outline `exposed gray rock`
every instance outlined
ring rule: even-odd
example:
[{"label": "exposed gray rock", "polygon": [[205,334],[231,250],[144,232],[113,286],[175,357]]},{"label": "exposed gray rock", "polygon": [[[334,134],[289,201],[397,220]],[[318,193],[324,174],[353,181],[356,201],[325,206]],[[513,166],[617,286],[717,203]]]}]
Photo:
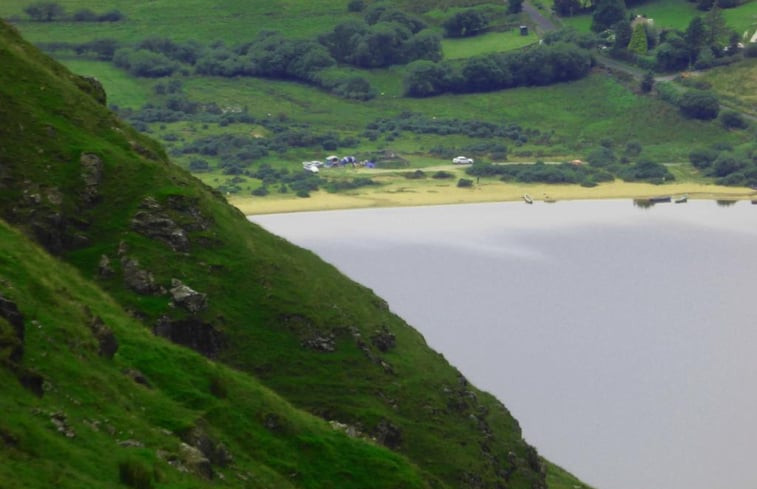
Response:
[{"label": "exposed gray rock", "polygon": [[89,76],[77,76],[76,83],[81,90],[90,95],[99,103],[105,107],[107,104],[107,94],[102,84],[96,78]]},{"label": "exposed gray rock", "polygon": [[143,373],[136,369],[128,369],[124,371],[124,374],[135,382],[148,388],[152,387],[148,379],[144,375]]},{"label": "exposed gray rock", "polygon": [[96,202],[99,198],[99,189],[102,179],[102,175],[103,163],[101,159],[98,155],[91,153],[83,153],[80,158],[81,172],[81,176],[84,183],[84,187],[81,196],[85,202],[90,204]]},{"label": "exposed gray rock", "polygon": [[382,352],[386,352],[395,347],[396,345],[396,338],[394,334],[385,329],[384,330],[376,331],[371,338],[372,344]]},{"label": "exposed gray rock", "polygon": [[25,330],[24,320],[15,302],[11,301],[0,294],[0,317],[5,319],[12,329],[11,334],[0,336],[0,351],[9,348],[8,360],[13,363],[17,363],[21,361],[24,352]]},{"label": "exposed gray rock", "polygon": [[107,255],[103,254],[100,259],[98,263],[98,276],[101,278],[106,278],[110,277],[113,273],[113,269],[111,263],[111,261]]},{"label": "exposed gray rock", "polygon": [[144,447],[144,443],[141,442],[137,440],[131,439],[125,439],[127,440],[122,440],[117,442],[118,445],[122,447],[127,447],[140,448]]},{"label": "exposed gray rock", "polygon": [[137,232],[151,238],[160,240],[176,251],[187,251],[189,247],[189,240],[185,231],[170,217],[162,211],[160,206],[155,199],[149,197],[144,199],[137,212],[131,221],[131,227]]},{"label": "exposed gray rock", "polygon": [[196,291],[179,280],[174,278],[171,282],[171,288],[169,291],[173,301],[176,305],[185,309],[191,313],[196,313],[204,310],[207,306],[207,295]]},{"label": "exposed gray rock", "polygon": [[205,478],[210,479],[213,477],[213,469],[210,460],[198,449],[183,442],[179,445],[179,457],[182,464],[192,472]]},{"label": "exposed gray rock", "polygon": [[336,349],[335,336],[332,332],[324,335],[316,335],[302,340],[302,346],[306,348],[321,352],[334,352]]},{"label": "exposed gray rock", "polygon": [[89,326],[94,336],[97,339],[99,346],[98,354],[111,360],[118,349],[118,342],[111,328],[107,326],[99,316],[95,316],[91,318]]},{"label": "exposed gray rock", "polygon": [[398,427],[386,419],[382,419],[375,428],[372,434],[378,442],[392,449],[398,448],[402,442],[402,433],[399,427]]},{"label": "exposed gray rock", "polygon": [[69,425],[65,413],[60,412],[56,412],[51,415],[50,421],[53,424],[57,431],[68,438],[72,438],[76,436],[75,431]]},{"label": "exposed gray rock", "polygon": [[125,285],[139,294],[146,295],[154,294],[160,291],[160,287],[156,284],[152,273],[140,267],[139,260],[125,256],[122,259],[122,267]]},{"label": "exposed gray rock", "polygon": [[185,434],[182,438],[186,443],[200,450],[205,457],[209,459],[212,464],[224,467],[228,466],[233,460],[231,454],[223,443],[215,440],[206,432],[202,429],[198,427],[194,427]]},{"label": "exposed gray rock", "polygon": [[216,356],[223,346],[224,341],[222,333],[217,330],[210,324],[195,317],[190,317],[178,319],[172,319],[166,316],[162,316],[158,321],[154,329],[154,333],[159,336],[169,339],[175,343],[183,345],[193,349],[211,358]]}]

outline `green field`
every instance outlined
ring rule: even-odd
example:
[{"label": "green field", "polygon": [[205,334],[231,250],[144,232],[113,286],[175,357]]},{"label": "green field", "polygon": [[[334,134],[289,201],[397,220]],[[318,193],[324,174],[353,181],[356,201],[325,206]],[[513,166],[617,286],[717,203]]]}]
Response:
[{"label": "green field", "polygon": [[[80,42],[97,38],[112,38],[124,41],[136,41],[149,37],[165,37],[177,40],[192,40],[205,41],[222,40],[233,43],[253,38],[258,31],[266,29],[280,31],[291,38],[309,38],[328,30],[341,20],[349,17],[345,0],[326,0],[315,2],[304,0],[271,0],[263,2],[250,2],[242,0],[226,0],[210,4],[205,0],[189,0],[178,3],[167,1],[134,2],[126,0],[62,0],[58,2],[69,14],[86,7],[98,13],[116,8],[126,16],[125,21],[114,23],[102,23],[60,22],[44,23],[23,21],[19,26],[27,38],[33,42],[53,39]],[[0,6],[0,17],[27,19],[22,9],[31,2],[24,0],[5,0]]]},{"label": "green field", "polygon": [[[684,0],[655,0],[657,1],[642,4],[629,10],[644,15],[654,20],[655,27],[663,28],[685,30],[691,19],[697,16],[701,16],[706,13],[697,9],[695,4]],[[743,33],[751,28],[753,32],[757,22],[757,1],[751,0],[737,8],[723,9],[723,14],[729,26],[738,32]],[[583,32],[589,32],[591,24],[591,14],[585,14],[561,19],[563,23]]]},{"label": "green field", "polygon": [[458,59],[498,52],[502,52],[520,48],[534,43],[538,41],[537,37],[532,31],[526,36],[522,36],[516,28],[505,32],[493,32],[469,38],[455,39],[445,39],[442,44],[445,59]]}]

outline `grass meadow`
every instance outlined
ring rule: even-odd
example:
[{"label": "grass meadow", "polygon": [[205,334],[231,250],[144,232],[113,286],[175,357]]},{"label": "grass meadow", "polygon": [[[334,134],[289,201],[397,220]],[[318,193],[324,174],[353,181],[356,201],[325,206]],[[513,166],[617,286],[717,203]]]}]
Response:
[{"label": "grass meadow", "polygon": [[[654,2],[642,4],[630,10],[653,19],[657,27],[662,28],[685,30],[692,18],[706,14],[697,9],[695,4],[684,0],[658,0]],[[752,33],[757,23],[757,1],[749,0],[744,4],[735,8],[723,9],[723,15],[728,25],[741,34],[750,29]],[[563,23],[583,32],[589,32],[591,24],[591,13],[561,19]]]}]

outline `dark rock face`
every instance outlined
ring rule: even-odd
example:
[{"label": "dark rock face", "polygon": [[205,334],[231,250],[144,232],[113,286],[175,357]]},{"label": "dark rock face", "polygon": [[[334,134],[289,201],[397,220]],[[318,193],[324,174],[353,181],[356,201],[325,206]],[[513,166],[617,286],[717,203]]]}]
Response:
[{"label": "dark rock face", "polygon": [[0,295],[0,317],[5,319],[12,329],[11,334],[3,336],[0,340],[0,351],[9,348],[8,360],[13,363],[17,363],[21,361],[24,351],[25,328],[24,324],[24,320],[15,303]]},{"label": "dark rock face", "polygon": [[107,95],[105,90],[101,83],[96,78],[88,76],[77,76],[76,83],[81,90],[90,95],[99,103],[104,106],[107,106]]},{"label": "dark rock face", "polygon": [[129,369],[123,372],[129,378],[136,383],[144,386],[148,388],[152,388],[151,384],[147,378],[145,377],[143,373],[138,370],[134,369]]},{"label": "dark rock face", "polygon": [[401,445],[402,439],[402,433],[399,427],[398,427],[386,419],[382,419],[372,433],[378,442],[391,449],[396,449]]},{"label": "dark rock face", "polygon": [[106,278],[110,277],[113,273],[113,269],[111,265],[111,261],[109,257],[103,254],[100,259],[98,263],[98,276],[101,278]]},{"label": "dark rock face", "polygon": [[154,329],[154,334],[168,339],[175,343],[183,345],[193,349],[211,358],[216,356],[223,346],[223,335],[210,324],[205,322],[198,318],[192,317],[177,319],[173,319],[163,316],[158,321]]},{"label": "dark rock face", "polygon": [[118,342],[111,328],[107,326],[99,316],[95,316],[91,318],[89,326],[99,345],[99,355],[111,360],[118,349]]},{"label": "dark rock face", "polygon": [[233,461],[233,457],[224,444],[213,439],[212,437],[199,427],[194,427],[185,434],[182,438],[187,444],[197,449],[213,464],[222,467],[226,467]]},{"label": "dark rock face", "polygon": [[172,219],[167,214],[163,212],[160,205],[155,199],[149,197],[144,200],[140,206],[140,210],[136,213],[131,222],[131,227],[137,232],[151,238],[159,240],[165,243],[175,251],[187,251],[189,247],[189,240],[185,231]]},{"label": "dark rock face", "polygon": [[170,293],[173,301],[176,305],[185,309],[191,313],[196,313],[204,310],[207,306],[207,295],[194,290],[177,279],[172,279]]},{"label": "dark rock face", "polygon": [[181,442],[179,449],[179,459],[182,465],[191,472],[207,479],[212,479],[214,474],[211,462],[200,450],[188,444]]},{"label": "dark rock face", "polygon": [[91,204],[99,200],[99,187],[102,181],[103,167],[103,163],[100,157],[92,153],[83,153],[80,158],[81,172],[81,176],[84,183],[84,187],[82,191],[81,196],[85,203]]},{"label": "dark rock face", "polygon": [[387,330],[382,330],[380,331],[376,331],[375,333],[371,338],[372,344],[382,352],[387,352],[391,349],[395,347],[396,343],[396,339],[395,335]]},{"label": "dark rock face", "polygon": [[125,285],[139,294],[146,295],[154,294],[160,291],[160,287],[155,282],[155,280],[151,272],[141,268],[137,259],[126,257],[122,257],[122,264],[123,273]]}]

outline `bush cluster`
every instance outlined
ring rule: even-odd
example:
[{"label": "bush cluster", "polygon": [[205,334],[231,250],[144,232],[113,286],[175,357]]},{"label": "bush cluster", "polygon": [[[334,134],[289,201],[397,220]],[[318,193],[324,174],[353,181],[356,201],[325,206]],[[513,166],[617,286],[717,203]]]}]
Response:
[{"label": "bush cluster", "polygon": [[522,51],[492,54],[470,58],[463,63],[447,62],[417,61],[409,65],[404,78],[404,86],[406,95],[414,97],[424,97],[448,93],[460,93],[483,92],[522,86],[546,85],[559,82],[579,79],[587,75],[593,63],[593,59],[588,51],[575,45],[562,42],[539,45]]},{"label": "bush cluster", "polygon": [[691,152],[689,156],[690,162],[706,176],[715,177],[717,184],[736,186],[757,186],[757,144],[753,143],[747,147],[735,149],[727,145],[698,149]]}]

